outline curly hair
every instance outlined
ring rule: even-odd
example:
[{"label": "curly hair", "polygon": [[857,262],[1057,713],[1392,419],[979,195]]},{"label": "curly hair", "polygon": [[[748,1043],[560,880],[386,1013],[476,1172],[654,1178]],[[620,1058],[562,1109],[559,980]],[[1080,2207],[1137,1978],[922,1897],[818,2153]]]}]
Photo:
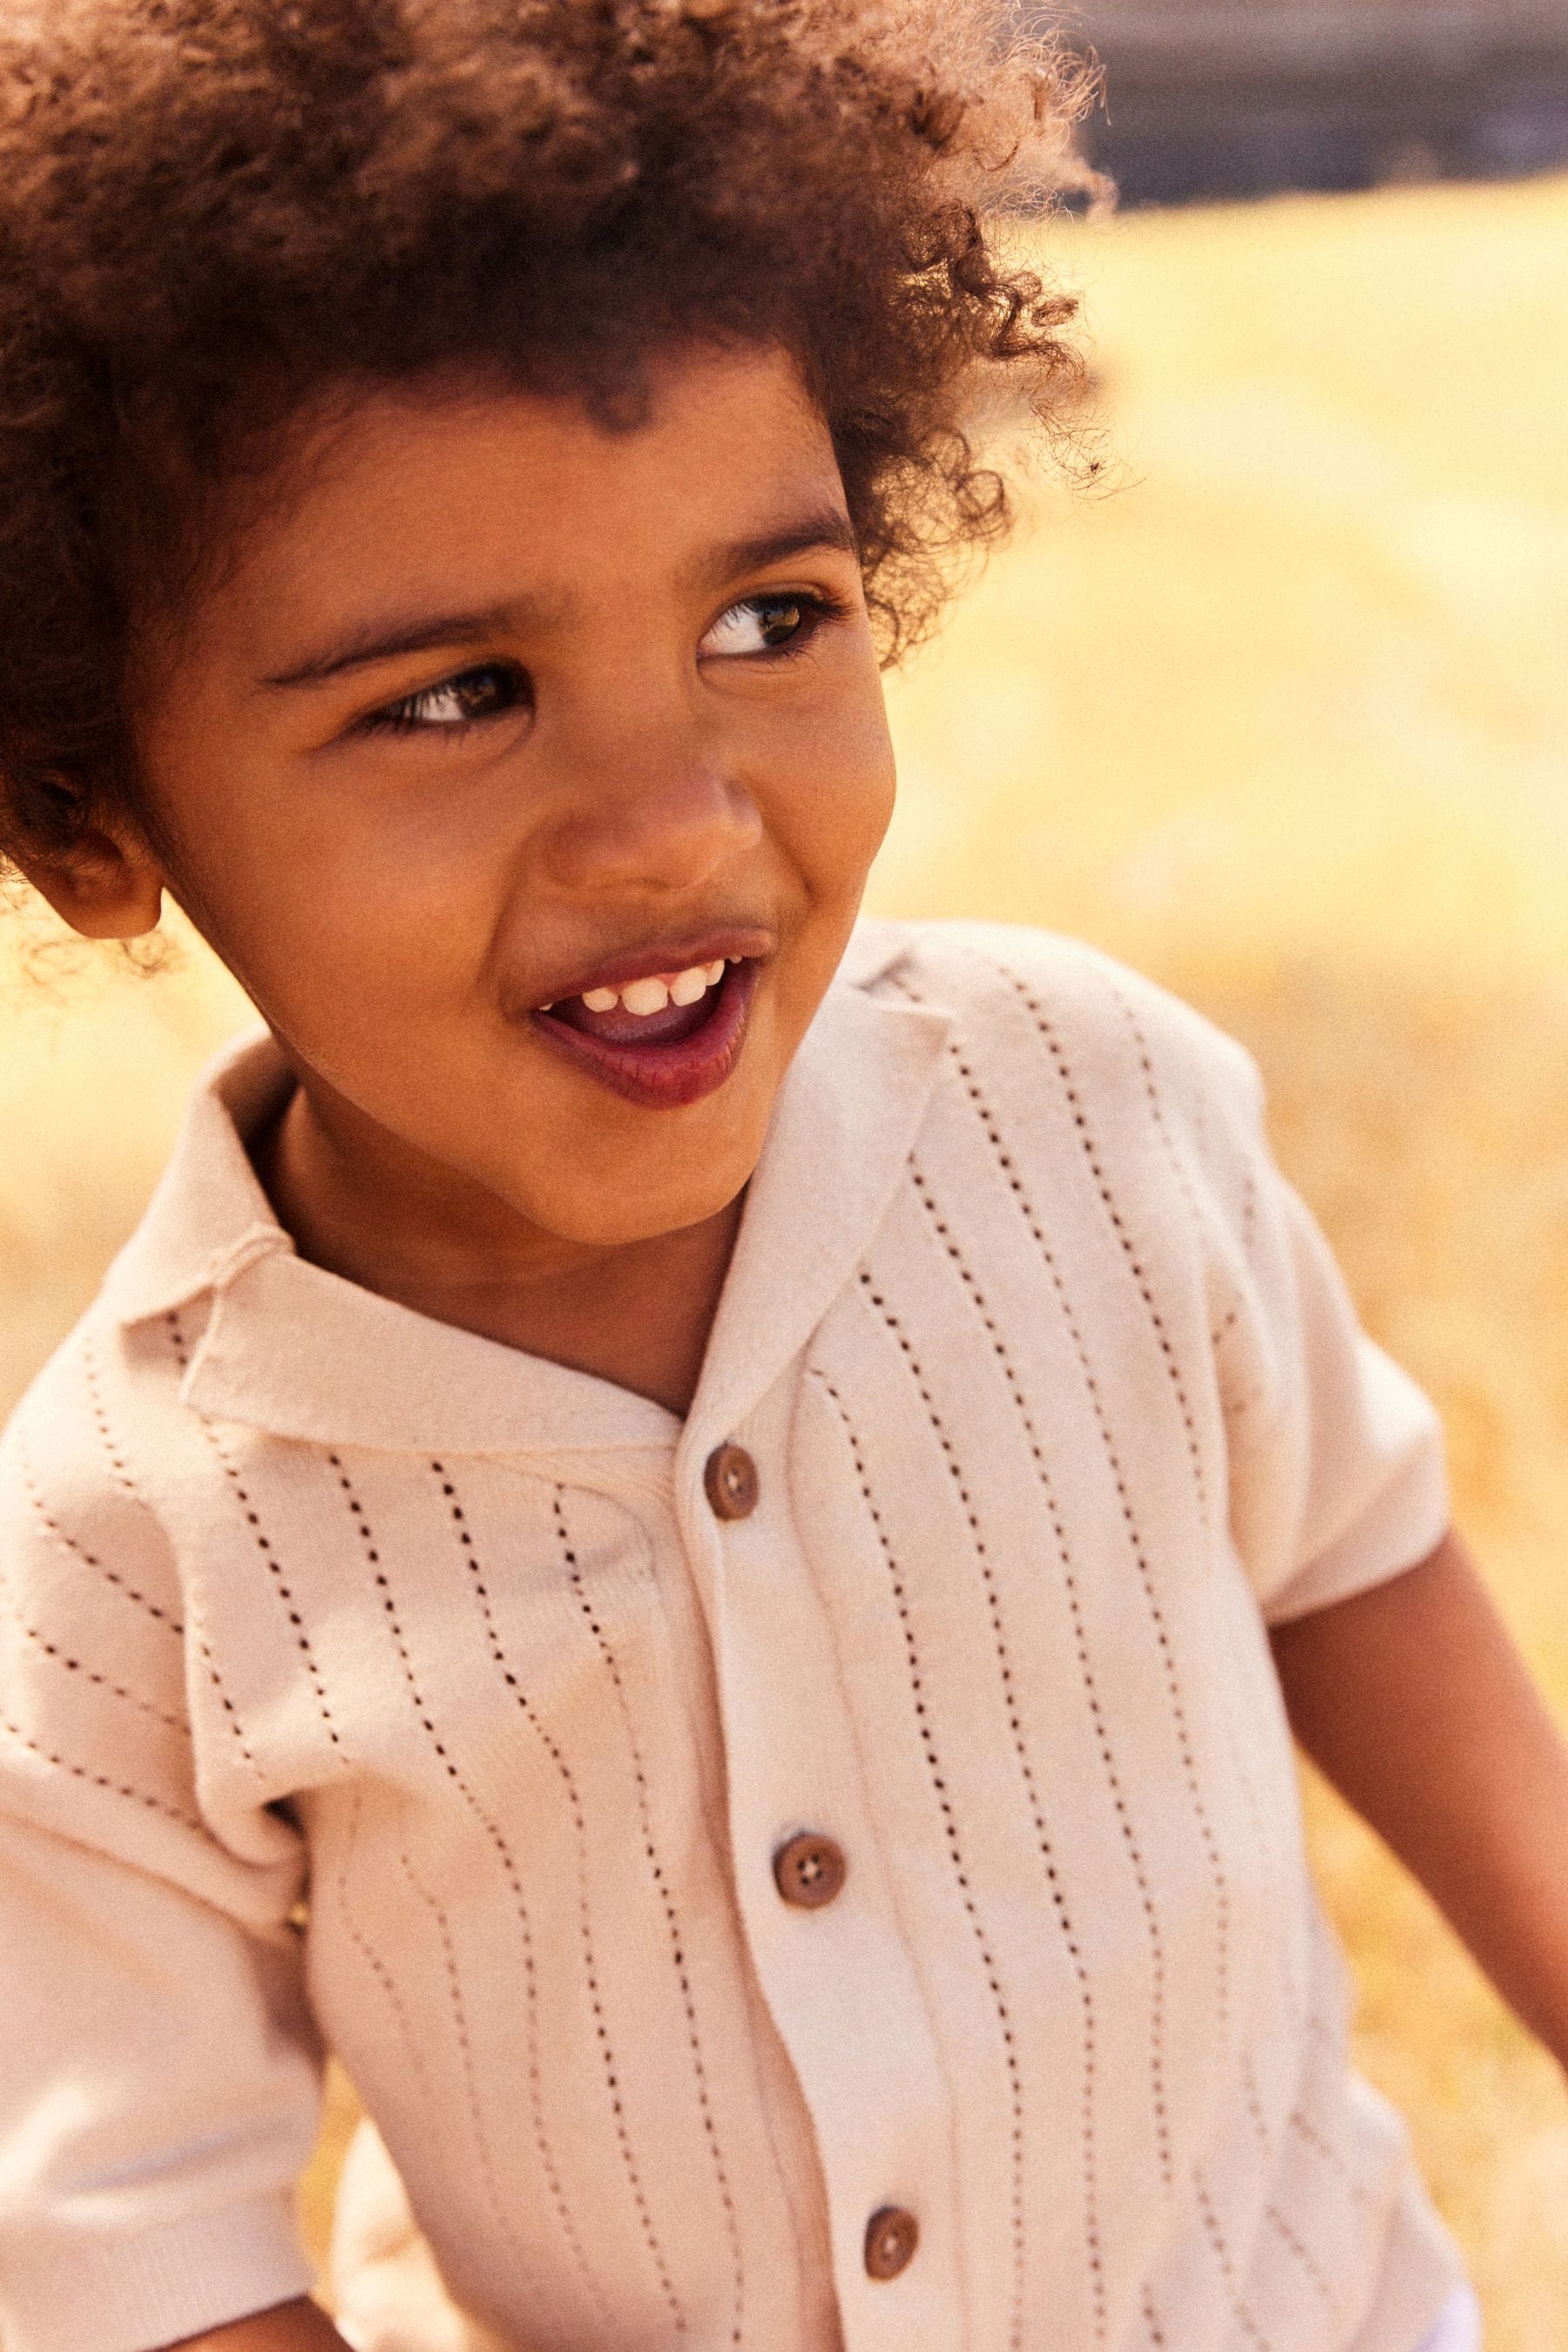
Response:
[{"label": "curly hair", "polygon": [[1069,183],[1085,77],[1046,40],[1016,32],[1009,42],[940,0],[18,0],[0,41],[0,854],[65,850],[89,823],[137,808],[131,681],[142,618],[199,572],[204,530],[310,399],[357,383],[395,383],[457,367],[498,371],[516,387],[580,397],[605,421],[636,423],[651,353],[696,342],[780,344],[793,352],[834,438],[883,653],[892,661],[931,626],[959,552],[1000,539],[1011,514],[1005,481],[978,462],[964,427],[976,398],[1002,384],[1047,428],[1070,411],[1079,363],[1066,331],[1073,304],[1003,253],[995,215]]}]

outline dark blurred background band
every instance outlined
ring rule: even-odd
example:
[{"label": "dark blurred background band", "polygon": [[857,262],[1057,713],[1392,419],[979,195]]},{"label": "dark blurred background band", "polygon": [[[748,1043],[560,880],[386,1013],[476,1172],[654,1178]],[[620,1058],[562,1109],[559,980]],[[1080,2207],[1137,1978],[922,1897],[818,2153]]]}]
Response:
[{"label": "dark blurred background band", "polygon": [[1399,180],[1514,177],[1568,163],[1568,0],[1085,0],[1077,9],[1050,12],[1071,46],[1097,53],[1105,74],[1105,100],[1085,134],[1087,153],[1117,181],[1124,205],[1251,196],[1286,190],[1355,190]]}]

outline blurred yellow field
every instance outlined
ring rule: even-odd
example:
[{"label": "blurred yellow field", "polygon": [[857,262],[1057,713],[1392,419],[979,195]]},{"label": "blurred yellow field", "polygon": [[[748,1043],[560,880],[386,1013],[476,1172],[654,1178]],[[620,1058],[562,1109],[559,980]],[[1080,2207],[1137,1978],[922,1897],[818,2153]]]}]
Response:
[{"label": "blurred yellow field", "polygon": [[[1110,491],[1075,500],[1042,484],[1030,528],[892,696],[905,798],[875,886],[876,904],[900,912],[987,914],[1081,931],[1180,989],[1250,1044],[1269,1078],[1279,1154],[1330,1229],[1370,1324],[1436,1393],[1449,1419],[1461,1515],[1480,1541],[1505,1608],[1568,1721],[1568,499],[1567,182],[1497,190],[1448,189],[1058,226],[1040,234],[1050,261],[1084,287],[1115,463]],[[1568,2094],[1368,1836],[1314,1789],[1315,1850],[1360,1978],[1362,2060],[1407,2110],[1430,2179],[1474,2260],[1495,2352],[1558,2352],[1568,2333]],[[193,1068],[246,1008],[197,948],[172,975],[144,982],[101,964],[26,976],[14,953],[1,1002],[12,1112],[0,1158],[0,1402],[7,1402],[87,1298],[153,1181]],[[323,2157],[307,2198],[319,2241],[331,2158]],[[40,928],[24,912],[9,925],[14,948]]]}]

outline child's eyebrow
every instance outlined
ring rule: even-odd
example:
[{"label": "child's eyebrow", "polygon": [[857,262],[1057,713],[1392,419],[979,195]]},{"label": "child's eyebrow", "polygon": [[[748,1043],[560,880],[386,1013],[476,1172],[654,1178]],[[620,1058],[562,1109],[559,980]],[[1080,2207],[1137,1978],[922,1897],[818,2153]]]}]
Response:
[{"label": "child's eyebrow", "polygon": [[406,655],[471,645],[517,619],[517,607],[509,604],[480,611],[420,618],[405,623],[375,621],[280,673],[265,676],[259,682],[267,688],[284,688],[315,685],[351,670]]},{"label": "child's eyebrow", "polygon": [[[279,673],[266,675],[259,683],[272,689],[306,688],[392,658],[468,646],[518,622],[523,604],[512,602],[484,610],[396,622],[375,621]],[[694,578],[727,580],[818,549],[830,549],[858,560],[859,544],[848,515],[836,509],[826,509],[797,522],[706,550],[690,569]]]},{"label": "child's eyebrow", "polygon": [[828,507],[793,524],[726,543],[704,552],[692,568],[694,574],[702,578],[729,579],[815,550],[830,549],[858,560],[861,549],[847,513]]}]

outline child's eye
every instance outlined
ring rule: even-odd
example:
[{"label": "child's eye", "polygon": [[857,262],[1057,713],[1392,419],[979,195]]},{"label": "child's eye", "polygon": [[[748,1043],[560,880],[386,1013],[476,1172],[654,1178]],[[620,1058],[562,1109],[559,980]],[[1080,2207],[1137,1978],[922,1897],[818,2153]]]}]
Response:
[{"label": "child's eye", "polygon": [[369,732],[461,731],[475,724],[528,708],[531,699],[527,675],[505,664],[484,664],[473,667],[376,711],[360,724]]},{"label": "child's eye", "polygon": [[729,607],[710,626],[698,647],[700,656],[728,657],[784,653],[803,648],[825,620],[837,615],[843,609],[818,593],[795,592],[747,597]]}]

